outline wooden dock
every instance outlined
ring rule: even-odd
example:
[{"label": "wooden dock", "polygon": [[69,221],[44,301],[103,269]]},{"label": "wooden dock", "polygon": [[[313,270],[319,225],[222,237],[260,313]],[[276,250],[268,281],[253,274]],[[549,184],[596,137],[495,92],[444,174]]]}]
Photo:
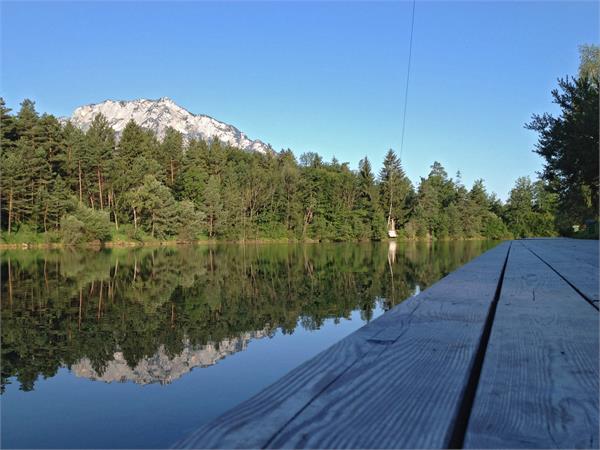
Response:
[{"label": "wooden dock", "polygon": [[580,448],[599,448],[599,393],[598,242],[566,239],[539,239],[505,242],[455,271],[420,294],[404,302],[295,369],[266,389],[188,436],[175,446],[190,448]]}]

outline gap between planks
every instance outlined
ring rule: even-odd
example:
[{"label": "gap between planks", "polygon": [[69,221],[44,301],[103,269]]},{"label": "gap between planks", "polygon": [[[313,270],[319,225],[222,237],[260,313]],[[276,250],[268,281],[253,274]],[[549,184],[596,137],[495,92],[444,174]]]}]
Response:
[{"label": "gap between planks", "polygon": [[555,268],[547,261],[544,259],[530,247],[524,243],[522,243],[523,246],[554,272],[562,279],[584,299],[588,303],[597,310],[599,310],[597,303],[598,301],[591,298],[583,292],[568,279],[564,276]]}]

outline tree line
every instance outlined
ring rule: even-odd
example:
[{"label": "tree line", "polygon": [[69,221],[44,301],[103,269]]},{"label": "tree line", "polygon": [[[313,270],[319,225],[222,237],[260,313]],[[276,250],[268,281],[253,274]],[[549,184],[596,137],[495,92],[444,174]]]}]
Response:
[{"label": "tree line", "polygon": [[393,149],[388,151],[377,174],[366,156],[355,171],[335,158],[328,163],[316,153],[303,153],[297,160],[290,149],[265,154],[247,152],[224,144],[215,139],[209,142],[193,139],[187,141],[175,129],[168,129],[162,139],[130,120],[118,138],[105,117],[97,115],[86,132],[47,114],[39,115],[32,100],[23,101],[14,115],[0,98],[1,178],[0,187],[0,228],[4,242],[41,239],[72,244],[89,241],[167,239],[193,240],[204,239],[250,240],[259,239],[326,240],[376,240],[385,238],[392,220],[402,239],[479,238],[500,239],[510,237],[547,236],[570,232],[572,225],[584,225],[598,219],[598,47],[582,47],[582,62],[579,77],[559,80],[559,88],[551,93],[562,112],[561,116],[535,115],[527,127],[540,134],[535,151],[547,161],[540,179],[518,178],[505,204],[487,191],[481,179],[468,188],[462,184],[460,172],[452,179],[438,161],[433,163],[430,173],[413,186]]},{"label": "tree line", "polygon": [[248,152],[213,141],[192,140],[186,143],[180,133],[170,128],[162,140],[133,122],[129,122],[118,140],[105,117],[98,115],[85,133],[69,123],[64,126],[52,115],[36,113],[33,101],[25,100],[15,116],[1,102],[2,136],[1,229],[4,238],[16,233],[44,233],[50,238],[72,244],[87,241],[163,239],[175,238],[186,240],[209,238],[242,240],[263,239],[377,240],[386,237],[388,218],[392,218],[404,238],[503,238],[512,235],[554,234],[552,207],[554,200],[540,181],[519,180],[506,205],[487,192],[481,179],[468,190],[458,177],[451,179],[439,162],[434,163],[428,176],[415,188],[405,174],[400,161],[392,150],[388,152],[377,177],[366,157],[360,161],[358,171],[351,170],[348,163],[326,162],[316,153],[305,153],[297,160],[289,149],[266,155]]}]

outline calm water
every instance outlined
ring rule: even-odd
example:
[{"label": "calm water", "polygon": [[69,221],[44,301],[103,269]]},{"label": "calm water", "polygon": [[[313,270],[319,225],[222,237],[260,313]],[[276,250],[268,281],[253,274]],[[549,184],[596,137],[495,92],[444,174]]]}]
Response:
[{"label": "calm water", "polygon": [[243,246],[229,245],[151,249],[88,251],[14,251],[1,253],[2,392],[1,399],[2,447],[59,447],[63,448],[168,447],[193,429],[261,390],[296,366],[492,246],[492,241],[425,244],[335,244]]}]

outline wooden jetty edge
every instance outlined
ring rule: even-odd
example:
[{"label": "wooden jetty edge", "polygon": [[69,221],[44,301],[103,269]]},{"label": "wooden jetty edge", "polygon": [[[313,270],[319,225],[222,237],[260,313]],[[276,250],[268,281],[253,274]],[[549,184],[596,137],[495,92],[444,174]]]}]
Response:
[{"label": "wooden jetty edge", "polygon": [[295,369],[266,389],[199,429],[174,446],[189,448],[583,448],[599,448],[599,379],[598,242],[560,239],[506,241],[450,274],[414,298],[410,298]]}]

